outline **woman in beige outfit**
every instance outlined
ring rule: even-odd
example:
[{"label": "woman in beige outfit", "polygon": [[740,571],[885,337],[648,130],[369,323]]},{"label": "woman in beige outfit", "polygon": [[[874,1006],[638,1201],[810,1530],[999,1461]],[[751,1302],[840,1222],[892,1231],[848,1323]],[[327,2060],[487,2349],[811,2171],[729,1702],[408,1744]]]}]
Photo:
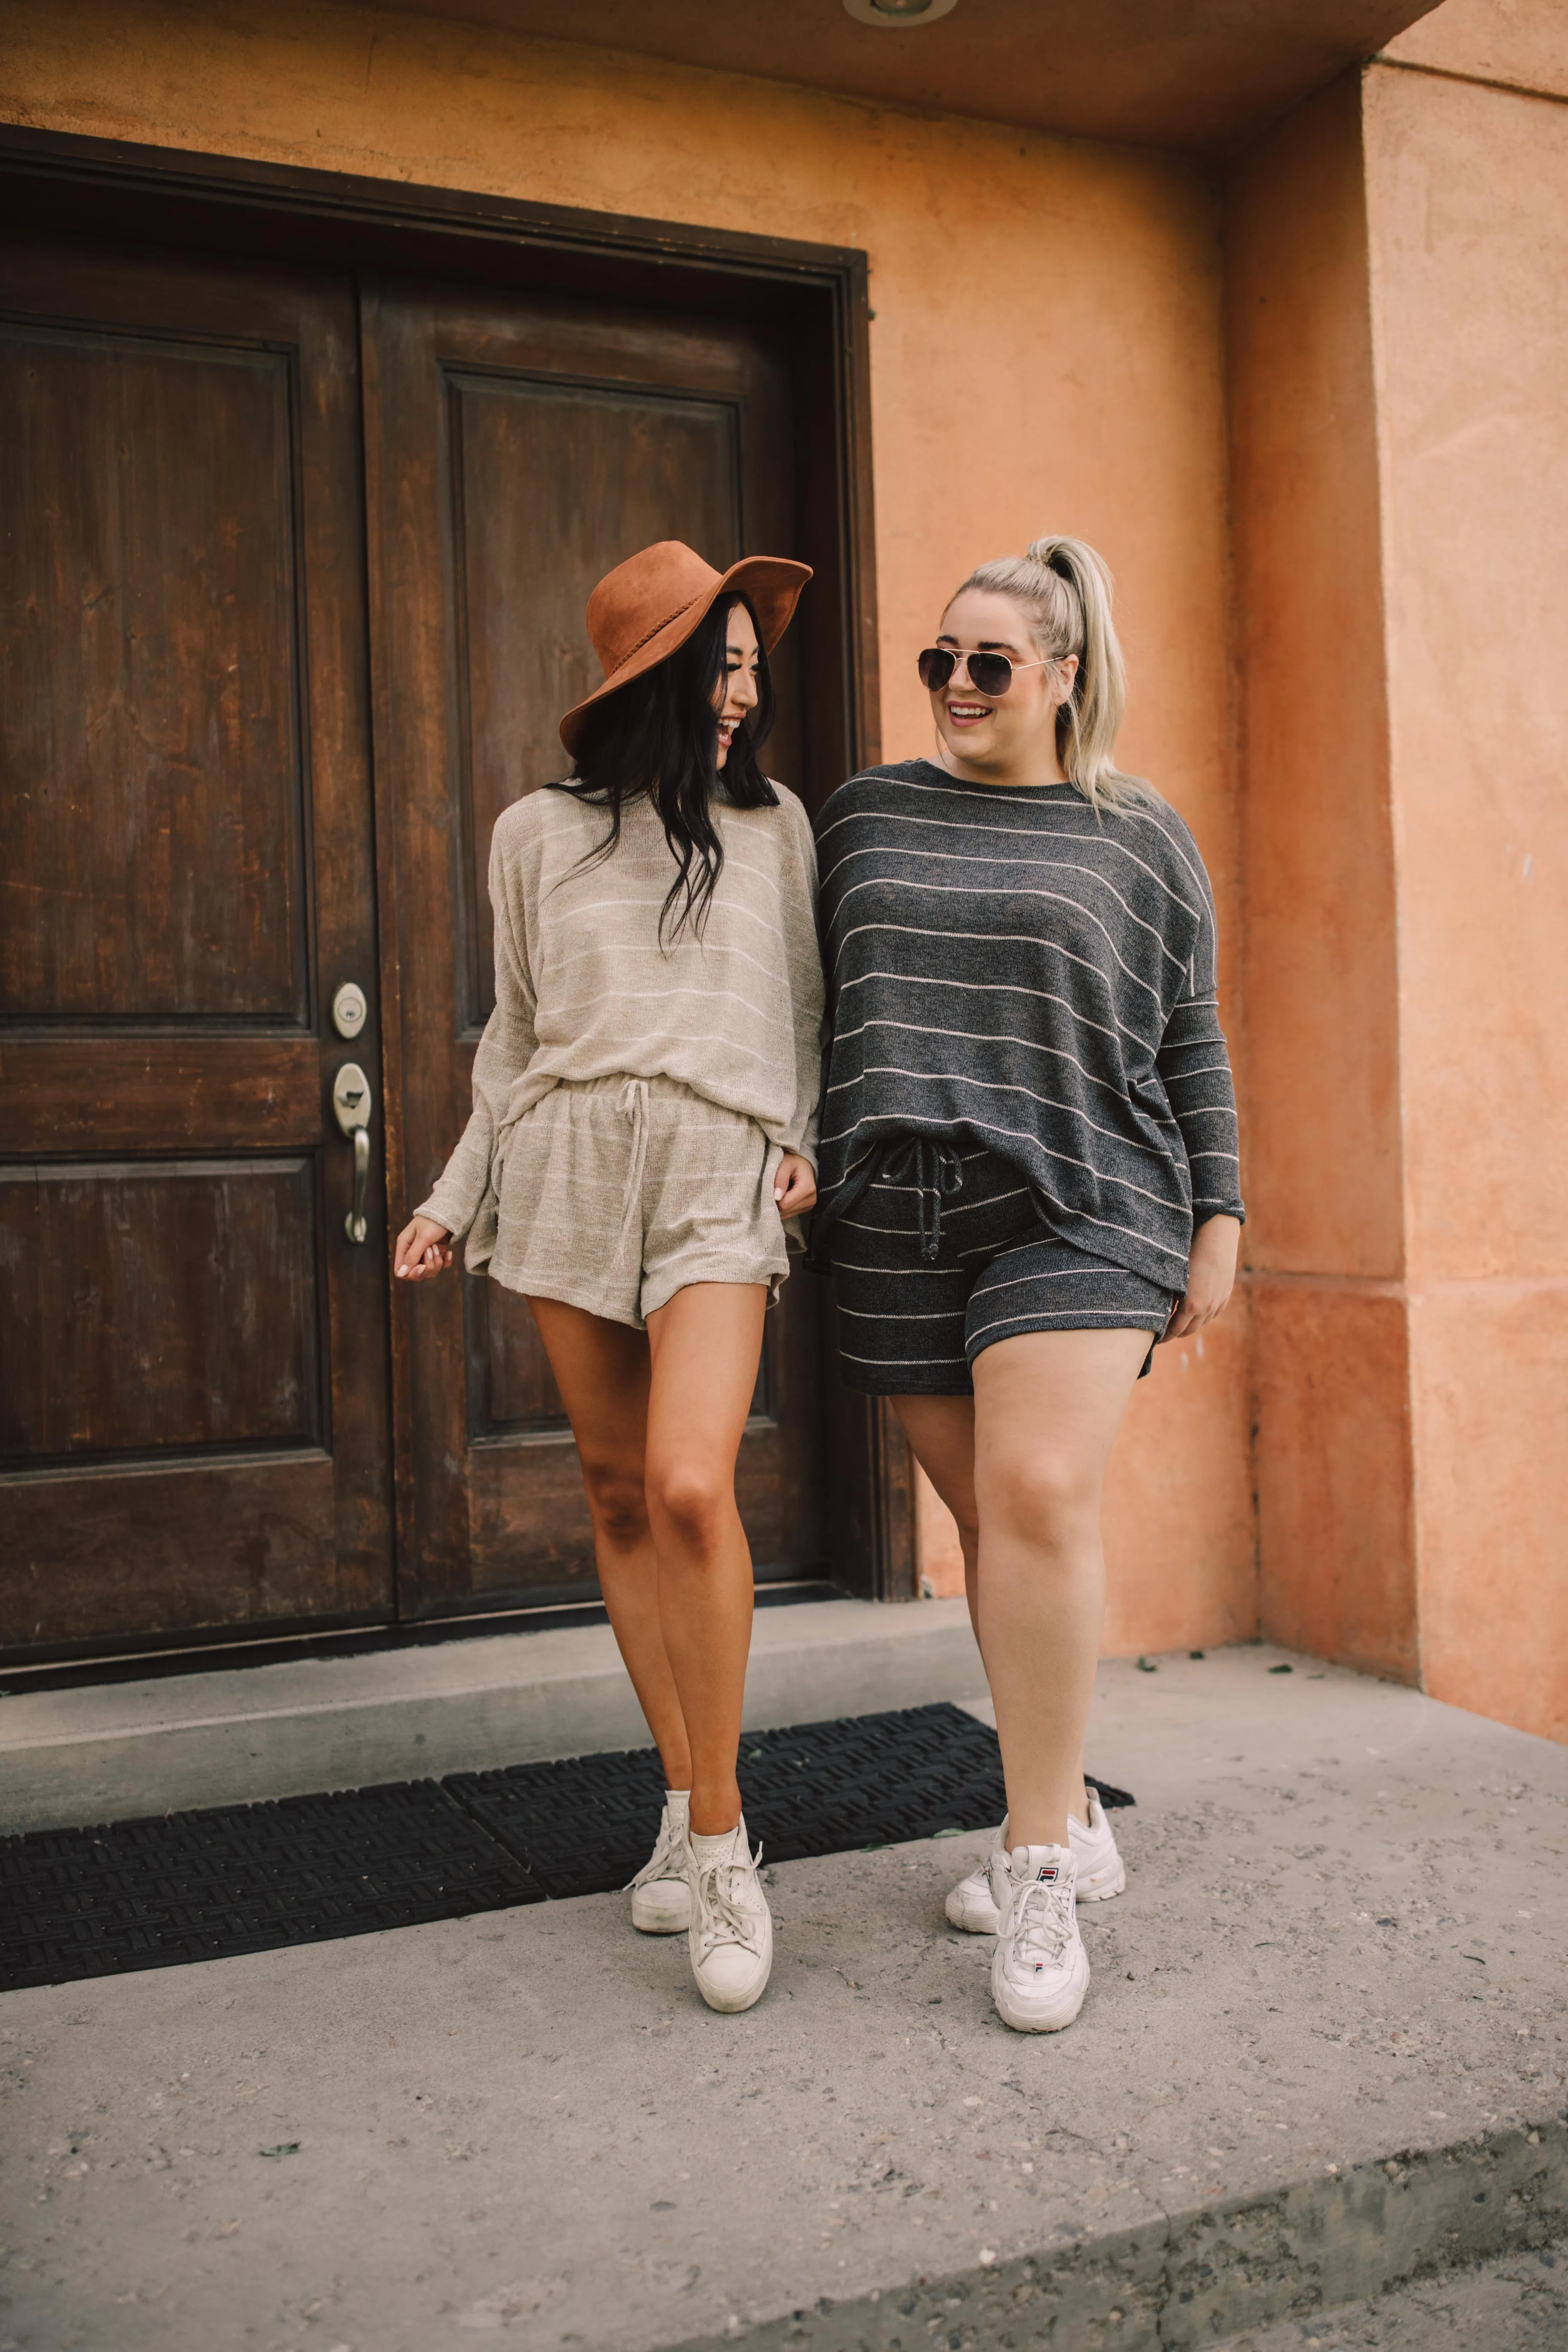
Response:
[{"label": "woman in beige outfit", "polygon": [[606,1611],[666,1769],[667,1805],[653,1858],[633,1886],[633,1921],[653,1933],[687,1929],[698,1987],[711,2008],[740,2011],[761,1997],[772,1963],[772,1923],[746,1836],[735,1769],[752,1608],[752,1564],[733,1492],[736,1459],[756,1380],[765,1309],[786,1275],[784,1223],[813,1206],[823,988],[815,923],[816,863],[809,822],[798,799],[763,776],[755,757],[773,714],[767,664],[810,572],[781,559],[750,558],[721,575],[679,542],[662,542],[617,567],[593,592],[587,620],[605,683],[561,722],[574,775],[516,802],[496,824],[490,864],[497,1001],[475,1061],[473,1115],[441,1179],[395,1242],[395,1275],[417,1282],[450,1265],[452,1239],[467,1234],[466,1265],[528,1296],[578,1445]]}]

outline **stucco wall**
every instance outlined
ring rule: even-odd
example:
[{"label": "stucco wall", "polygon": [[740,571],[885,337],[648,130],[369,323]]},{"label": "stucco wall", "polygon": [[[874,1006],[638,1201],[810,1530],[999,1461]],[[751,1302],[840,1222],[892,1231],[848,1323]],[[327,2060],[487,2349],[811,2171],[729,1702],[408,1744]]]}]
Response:
[{"label": "stucco wall", "polygon": [[1384,56],[1400,62],[1568,98],[1568,34],[1560,0],[1447,0],[1391,42]]},{"label": "stucco wall", "polygon": [[1250,1184],[1262,1622],[1273,1637],[1412,1681],[1418,1672],[1408,1418],[1394,875],[1388,757],[1377,427],[1358,81],[1351,76],[1296,113],[1233,175],[1226,215],[1239,688],[1244,752],[1245,936],[1249,1051],[1259,1077],[1251,1123]]},{"label": "stucco wall", "polygon": [[[1568,1738],[1568,1234],[1559,1207],[1568,1147],[1568,129],[1553,0],[1451,0],[1361,76],[1350,77],[1278,127],[1232,177],[1226,215],[1243,790],[1261,1618],[1267,1631],[1542,1733]],[[1541,94],[1506,85],[1537,72]]]},{"label": "stucco wall", "polygon": [[[886,751],[896,756],[925,749],[929,721],[911,664],[950,590],[973,564],[1049,528],[1080,532],[1102,549],[1117,574],[1133,690],[1124,755],[1160,783],[1195,828],[1215,879],[1225,950],[1224,1003],[1235,1032],[1238,839],[1228,720],[1228,595],[1217,205],[1203,176],[1159,158],[872,107],[783,87],[355,8],[243,5],[172,6],[155,0],[13,0],[6,16],[0,115],[53,128],[863,247],[871,265],[874,435]],[[1251,1633],[1256,1618],[1244,1306],[1203,1349],[1166,1349],[1136,1400],[1115,1457],[1110,1507],[1113,1650],[1205,1643]]]},{"label": "stucco wall", "polygon": [[[1393,793],[1398,883],[1399,1003],[1422,1671],[1429,1692],[1547,1734],[1568,1738],[1568,104],[1432,74],[1373,68],[1364,99],[1372,302],[1379,389]],[[1563,87],[1562,7],[1537,0],[1530,8],[1490,9],[1500,62],[1522,75],[1548,23],[1557,27],[1556,82]],[[1467,1],[1450,39],[1435,16],[1426,47],[1449,56],[1479,13]]]}]

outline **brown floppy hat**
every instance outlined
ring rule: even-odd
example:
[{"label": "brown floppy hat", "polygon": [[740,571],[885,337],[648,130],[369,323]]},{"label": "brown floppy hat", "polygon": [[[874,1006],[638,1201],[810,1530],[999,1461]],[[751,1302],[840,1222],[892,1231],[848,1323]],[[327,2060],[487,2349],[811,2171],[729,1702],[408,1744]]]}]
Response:
[{"label": "brown floppy hat", "polygon": [[759,556],[741,560],[721,574],[685,543],[669,540],[644,549],[612,570],[594,588],[585,612],[588,634],[605,674],[604,685],[567,712],[560,723],[560,740],[574,758],[584,715],[595,704],[671,655],[694,633],[716,601],[725,593],[744,592],[753,604],[765,649],[771,652],[785,631],[812,568],[786,559]]}]

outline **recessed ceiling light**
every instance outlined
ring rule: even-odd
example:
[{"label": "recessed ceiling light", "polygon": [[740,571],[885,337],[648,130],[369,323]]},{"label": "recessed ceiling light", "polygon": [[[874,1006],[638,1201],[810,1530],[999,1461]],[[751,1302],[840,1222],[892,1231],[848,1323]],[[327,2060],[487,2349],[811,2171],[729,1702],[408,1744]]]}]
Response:
[{"label": "recessed ceiling light", "polygon": [[957,0],[842,0],[847,13],[858,21],[884,29],[907,29],[931,23],[948,15],[957,5]]}]

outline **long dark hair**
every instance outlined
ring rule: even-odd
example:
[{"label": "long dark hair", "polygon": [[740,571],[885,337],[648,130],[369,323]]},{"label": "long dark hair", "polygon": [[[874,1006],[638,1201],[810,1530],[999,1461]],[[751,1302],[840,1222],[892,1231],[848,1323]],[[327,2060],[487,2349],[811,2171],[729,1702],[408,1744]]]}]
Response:
[{"label": "long dark hair", "polygon": [[757,704],[733,732],[722,777],[725,797],[744,808],[777,805],[777,796],[758,764],[757,752],[774,722],[774,697],[760,626],[749,597],[738,593],[718,601],[689,639],[668,657],[590,709],[583,724],[573,776],[559,787],[607,812],[610,831],[590,856],[593,864],[612,854],[620,838],[626,799],[646,792],[655,803],[677,870],[660,913],[659,934],[674,939],[688,922],[700,934],[723,862],[723,845],[710,810],[721,779],[717,762],[719,712],[712,698],[727,668],[728,623],[735,605],[744,605],[758,634]]}]

